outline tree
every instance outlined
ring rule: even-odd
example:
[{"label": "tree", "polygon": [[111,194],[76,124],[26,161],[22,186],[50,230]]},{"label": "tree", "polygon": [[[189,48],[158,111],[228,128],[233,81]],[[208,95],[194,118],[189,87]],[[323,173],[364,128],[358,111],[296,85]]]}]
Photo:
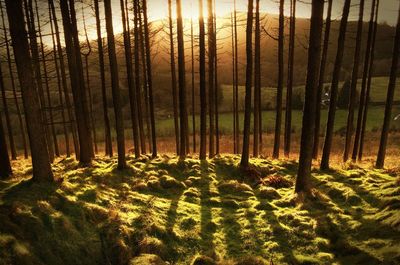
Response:
[{"label": "tree", "polygon": [[382,127],[380,143],[378,153],[376,164],[376,168],[383,168],[385,159],[386,149],[390,125],[392,117],[392,111],[394,98],[394,94],[396,85],[397,72],[399,59],[400,49],[400,7],[399,7],[397,24],[396,33],[393,50],[392,64],[387,94],[383,127]]},{"label": "tree", "polygon": [[110,123],[109,119],[107,103],[107,97],[105,81],[105,73],[104,58],[103,54],[104,54],[102,37],[101,28],[100,14],[99,7],[99,0],[94,0],[94,4],[96,24],[97,40],[98,47],[99,67],[101,82],[102,104],[103,112],[105,143],[105,151],[106,155],[112,156],[113,154]]},{"label": "tree", "polygon": [[253,113],[254,117],[253,122],[254,120],[253,131],[253,156],[256,157],[259,155],[259,135],[261,130],[260,125],[260,118],[259,114],[260,110],[261,86],[261,76],[260,41],[260,1],[256,0],[255,26],[255,61],[254,84],[254,109]]},{"label": "tree", "polygon": [[75,117],[76,117],[79,142],[79,160],[82,165],[86,165],[90,164],[94,156],[91,132],[91,127],[88,108],[85,84],[84,80],[82,63],[76,20],[74,4],[74,0],[60,0],[62,18],[63,22],[65,45],[68,62],[69,72],[75,108]]},{"label": "tree", "polygon": [[364,10],[364,0],[360,0],[359,18],[358,23],[356,41],[356,46],[354,56],[352,76],[351,83],[350,95],[348,108],[348,112],[346,132],[345,147],[343,157],[343,161],[345,162],[348,160],[350,149],[353,132],[354,112],[356,102],[357,94],[358,71],[360,62],[361,44],[362,38]]},{"label": "tree", "polygon": [[253,19],[253,0],[249,0],[248,3],[247,21],[246,32],[246,76],[245,99],[244,127],[243,132],[243,144],[242,155],[240,165],[244,169],[248,168],[249,164],[249,147],[250,129],[251,107],[251,96],[252,78],[253,66],[252,41]]},{"label": "tree", "polygon": [[209,115],[209,157],[212,158],[215,156],[215,40],[213,10],[213,0],[207,0],[208,14],[208,22],[207,20],[208,28],[208,78],[208,83]]},{"label": "tree", "polygon": [[[148,90],[148,94],[150,114],[151,129],[152,149],[152,157],[157,157],[157,143],[156,138],[155,117],[154,110],[153,87],[151,59],[150,41],[149,32],[149,25],[147,15],[147,0],[143,0],[144,27],[145,39],[146,56],[147,76]],[[187,118],[186,123],[187,125]]]},{"label": "tree", "polygon": [[282,111],[283,84],[284,80],[284,8],[285,0],[280,0],[279,17],[279,26],[278,49],[278,82],[276,102],[276,111],[275,128],[274,143],[273,154],[273,158],[279,158],[281,129]]},{"label": "tree", "polygon": [[301,141],[299,162],[295,190],[296,193],[308,191],[309,187],[309,181],[311,174],[311,170],[313,150],[313,136],[315,124],[315,111],[317,103],[318,76],[319,72],[321,51],[321,45],[323,21],[324,4],[324,0],[313,0],[312,2],[311,21],[308,54],[308,61],[307,76],[305,92],[305,101],[303,113]]},{"label": "tree", "polygon": [[321,124],[321,109],[322,93],[324,88],[325,78],[325,71],[327,62],[329,43],[330,34],[331,26],[331,20],[333,0],[328,0],[328,6],[326,22],[325,24],[324,41],[322,53],[320,70],[318,87],[317,96],[315,121],[314,142],[313,158],[316,159],[318,158],[319,148],[320,122]]},{"label": "tree", "polygon": [[191,101],[192,106],[191,110],[192,114],[192,135],[193,153],[196,153],[196,123],[195,114],[196,116],[195,109],[196,109],[195,102],[196,104],[195,97],[195,71],[194,64],[195,66],[194,46],[194,32],[193,23],[193,19],[191,16],[191,85],[192,90],[191,88],[192,103]]},{"label": "tree", "polygon": [[205,57],[205,30],[203,10],[203,1],[199,0],[199,61],[200,83],[200,151],[199,158],[202,160],[206,159],[206,133],[207,127],[206,120],[207,108],[206,89],[205,70],[206,72]]},{"label": "tree", "polygon": [[234,137],[235,153],[239,153],[239,136],[240,132],[239,125],[239,101],[238,88],[239,84],[238,63],[238,43],[237,22],[237,17],[236,0],[234,0],[234,46],[235,46],[234,50],[234,54],[235,62],[234,61],[235,69],[235,86],[234,97],[235,111],[234,115],[235,123]]},{"label": "tree", "polygon": [[130,34],[128,26],[129,20],[127,9],[127,7],[125,7],[124,0],[120,0],[120,5],[121,9],[123,30],[124,45],[126,66],[128,87],[130,104],[130,109],[133,137],[135,157],[137,158],[140,156],[140,152],[138,134],[138,115],[137,102],[136,97],[137,99],[136,91],[134,85],[133,71],[132,58],[131,45]]},{"label": "tree", "polygon": [[108,48],[110,68],[111,77],[112,95],[114,108],[117,139],[118,165],[118,169],[122,169],[126,168],[125,147],[124,130],[124,126],[122,108],[120,100],[120,91],[119,84],[118,65],[116,55],[114,32],[113,26],[112,15],[111,0],[104,0],[104,4],[106,23],[107,36],[108,44]]},{"label": "tree", "polygon": [[28,40],[22,8],[22,0],[6,0],[6,8],[8,17],[14,19],[9,19],[9,25],[11,37],[20,85],[29,139],[32,158],[33,176],[33,180],[37,182],[46,181],[53,181],[53,174],[51,169],[50,160],[48,149],[43,147],[47,146],[46,140],[44,132],[42,116],[40,112],[39,102],[39,98],[37,93],[33,75],[32,64],[32,60],[30,56]]},{"label": "tree", "polygon": [[5,15],[4,15],[2,3],[0,1],[0,11],[2,19],[2,24],[4,36],[4,41],[6,46],[7,64],[10,77],[14,100],[18,118],[18,121],[20,129],[24,151],[24,157],[28,159],[28,150],[26,137],[25,132],[25,127],[23,123],[20,106],[17,94],[16,86],[14,78],[14,73],[12,65],[11,55],[10,51],[7,27],[6,28],[5,19]]},{"label": "tree", "polygon": [[338,86],[339,80],[343,57],[345,40],[346,35],[349,12],[350,8],[351,0],[346,0],[344,4],[343,11],[342,19],[340,24],[337,51],[333,73],[332,80],[330,95],[330,102],[329,106],[327,126],[322,158],[321,163],[321,169],[325,170],[329,169],[329,162],[333,136],[334,124],[335,119],[337,98],[338,90]]},{"label": "tree", "polygon": [[284,146],[284,150],[285,156],[289,157],[291,144],[291,140],[292,108],[292,94],[293,86],[294,64],[295,37],[296,15],[296,0],[291,0],[290,11],[291,12],[290,19],[290,26],[289,49],[288,69],[287,88],[286,100],[285,121],[285,125]]},{"label": "tree", "polygon": [[187,119],[186,94],[186,90],[185,67],[184,40],[183,30],[182,9],[181,4],[181,0],[177,0],[176,4],[177,10],[177,28],[178,50],[178,66],[179,80],[178,78],[179,84],[179,97],[180,131],[180,148],[179,155],[180,159],[184,159],[186,157],[187,149],[188,142],[186,137],[188,132],[187,131],[188,126]]},{"label": "tree", "polygon": [[179,154],[179,149],[180,151],[179,144],[179,117],[178,104],[177,85],[175,56],[174,47],[173,21],[172,18],[172,0],[168,0],[168,10],[169,14],[168,18],[169,22],[169,29],[170,51],[170,60],[171,78],[171,82],[173,102],[174,127],[175,131],[176,149],[176,153]]},{"label": "tree", "polygon": [[7,179],[11,174],[12,176],[12,170],[10,160],[9,158],[7,144],[4,132],[2,117],[0,112],[0,179]]},{"label": "tree", "polygon": [[367,46],[365,52],[363,73],[360,96],[360,102],[358,110],[357,121],[353,150],[352,156],[352,160],[355,161],[357,157],[358,152],[360,143],[361,132],[362,120],[363,113],[365,106],[366,88],[369,70],[370,61],[371,57],[372,39],[373,39],[374,23],[376,0],[373,0],[372,3],[370,17],[368,32],[367,42]]}]

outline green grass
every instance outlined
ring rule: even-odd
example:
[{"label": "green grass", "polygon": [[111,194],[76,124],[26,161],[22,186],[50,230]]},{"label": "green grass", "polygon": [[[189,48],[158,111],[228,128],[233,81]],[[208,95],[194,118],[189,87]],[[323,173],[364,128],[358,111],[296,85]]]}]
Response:
[{"label": "green grass", "polygon": [[329,173],[314,171],[312,180],[315,190],[307,197],[294,197],[293,186],[297,163],[287,161],[251,160],[253,168],[245,173],[237,168],[240,156],[226,156],[203,162],[193,159],[179,162],[176,158],[165,155],[153,160],[144,157],[138,160],[128,159],[130,168],[122,172],[116,171],[116,159],[97,158],[91,168],[79,168],[75,161],[68,159],[60,160],[53,164],[57,177],[62,178],[57,184],[34,184],[29,181],[29,166],[20,165],[16,170],[16,180],[0,181],[0,264],[164,264],[165,260],[173,264],[270,264],[271,259],[275,264],[398,264],[400,260],[400,215],[398,171],[382,171],[360,168],[350,165],[345,169],[337,169]]}]

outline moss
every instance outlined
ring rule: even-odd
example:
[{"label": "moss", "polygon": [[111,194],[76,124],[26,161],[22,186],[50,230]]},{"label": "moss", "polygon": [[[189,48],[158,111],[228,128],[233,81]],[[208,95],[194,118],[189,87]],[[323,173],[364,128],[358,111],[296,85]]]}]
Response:
[{"label": "moss", "polygon": [[166,265],[166,264],[161,258],[156,255],[150,254],[143,254],[139,256],[134,258],[129,261],[129,265],[145,265],[143,264],[150,265]]},{"label": "moss", "polygon": [[196,256],[191,263],[191,265],[215,265],[217,264],[215,260],[210,257],[202,255],[198,256]]}]

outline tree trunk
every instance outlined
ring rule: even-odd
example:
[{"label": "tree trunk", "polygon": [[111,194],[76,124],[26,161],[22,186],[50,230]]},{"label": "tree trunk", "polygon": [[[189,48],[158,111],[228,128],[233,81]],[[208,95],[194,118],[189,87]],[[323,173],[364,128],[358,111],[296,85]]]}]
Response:
[{"label": "tree trunk", "polygon": [[260,10],[259,4],[260,0],[256,0],[255,35],[255,61],[254,84],[254,109],[253,113],[254,117],[253,132],[254,132],[253,137],[253,156],[258,158],[259,152],[259,145],[260,123],[260,118],[259,114],[260,110],[260,104],[259,98],[261,95],[261,79],[260,46],[260,13],[259,8]]},{"label": "tree trunk", "polygon": [[361,161],[362,159],[364,147],[364,142],[368,112],[368,108],[370,99],[370,95],[371,85],[374,69],[374,65],[375,49],[376,39],[378,24],[379,6],[380,2],[381,1],[377,0],[377,3],[375,13],[375,19],[373,33],[373,37],[371,49],[371,56],[369,68],[368,78],[365,99],[364,109],[362,117],[362,123],[360,139],[360,144],[358,156],[358,160]]},{"label": "tree trunk", "polygon": [[279,23],[279,27],[278,50],[278,82],[276,104],[276,109],[275,132],[274,143],[273,154],[273,158],[279,158],[280,146],[281,127],[282,113],[282,101],[283,93],[284,71],[284,8],[285,0],[280,0]]},{"label": "tree trunk", "polygon": [[208,22],[207,20],[208,30],[207,32],[208,36],[208,90],[209,106],[208,104],[209,110],[209,158],[213,158],[215,155],[215,90],[215,78],[214,80],[215,72],[215,38],[214,29],[213,6],[213,0],[207,0],[208,14]]},{"label": "tree trunk", "polygon": [[111,76],[112,94],[114,108],[116,128],[117,140],[118,164],[118,169],[122,169],[126,168],[125,146],[124,131],[124,121],[121,103],[120,94],[119,82],[118,67],[115,44],[112,16],[111,0],[104,0],[104,4],[106,23],[108,46],[110,69]]},{"label": "tree trunk", "polygon": [[129,95],[130,103],[131,119],[133,135],[133,139],[135,156],[137,159],[140,155],[140,151],[138,135],[138,122],[137,98],[135,86],[133,76],[133,69],[132,60],[131,45],[130,34],[127,23],[129,22],[129,19],[124,2],[124,0],[120,0],[122,19],[123,31],[124,45],[126,65],[127,76]]},{"label": "tree trunk", "polygon": [[218,54],[217,33],[217,21],[216,4],[216,0],[214,0],[214,5],[213,9],[214,15],[214,53],[215,57],[214,62],[214,92],[215,114],[215,153],[218,155],[220,152],[219,137],[220,139],[219,122],[219,106],[218,108],[219,100],[218,95],[219,95],[218,91],[220,88],[219,89],[218,70]]},{"label": "tree trunk", "polygon": [[14,18],[9,20],[10,33],[13,45],[14,53],[20,84],[25,114],[32,157],[33,176],[33,180],[37,182],[46,181],[53,181],[53,174],[51,169],[49,152],[47,148],[42,148],[47,146],[46,140],[44,132],[42,116],[40,112],[39,100],[35,85],[32,68],[32,63],[29,51],[29,47],[22,8],[22,0],[6,0],[6,4],[7,14],[9,18]]},{"label": "tree trunk", "polygon": [[75,114],[77,125],[79,144],[79,159],[81,164],[85,165],[90,164],[94,156],[92,138],[91,134],[89,113],[85,89],[81,56],[80,51],[80,46],[78,40],[78,34],[76,26],[76,19],[74,7],[74,2],[71,0],[60,0],[61,7],[61,11],[64,29],[64,33],[65,45],[68,59],[69,73],[71,81],[72,92],[75,106]]},{"label": "tree trunk", "polygon": [[286,157],[289,157],[290,154],[291,144],[292,116],[292,94],[293,86],[294,64],[295,42],[296,13],[296,0],[291,0],[290,9],[290,30],[289,45],[288,66],[287,89],[286,99],[285,118],[285,124],[284,147],[284,152]]},{"label": "tree trunk", "polygon": [[192,103],[191,101],[192,107],[191,111],[192,113],[192,135],[193,153],[196,153],[196,121],[195,117],[196,113],[195,112],[196,108],[195,95],[195,70],[194,65],[195,60],[194,51],[194,47],[193,18],[191,18],[191,75],[191,81],[192,89],[191,93],[192,99]]},{"label": "tree trunk", "polygon": [[359,18],[358,23],[356,41],[356,46],[354,56],[354,62],[353,66],[351,86],[349,103],[348,110],[347,124],[345,144],[345,148],[343,156],[343,161],[345,162],[348,160],[352,138],[354,127],[353,129],[354,117],[354,111],[356,103],[357,89],[358,76],[358,72],[360,61],[361,46],[363,26],[364,9],[364,5],[365,1],[364,0],[360,0]]},{"label": "tree trunk", "polygon": [[61,78],[64,95],[68,116],[69,123],[72,134],[75,154],[77,159],[80,159],[80,151],[79,140],[77,134],[76,121],[73,114],[71,101],[69,95],[68,87],[67,82],[66,71],[64,63],[64,59],[63,50],[61,46],[60,34],[59,30],[58,23],[53,0],[49,0],[48,3],[51,10],[51,15],[54,25],[56,39],[57,45],[57,51],[60,63]]},{"label": "tree trunk", "polygon": [[199,61],[200,83],[200,152],[199,156],[200,160],[206,160],[206,137],[207,123],[206,119],[207,111],[206,85],[206,79],[205,74],[206,76],[205,53],[205,30],[203,8],[203,0],[199,0]]},{"label": "tree trunk", "polygon": [[347,28],[347,25],[351,0],[346,0],[344,4],[342,19],[340,25],[336,57],[334,69],[332,78],[332,82],[330,94],[330,100],[328,116],[327,126],[325,139],[321,163],[321,169],[325,170],[329,169],[329,162],[334,130],[334,125],[336,110],[336,106],[338,91],[338,86],[343,57],[345,40]]},{"label": "tree trunk", "polygon": [[236,70],[235,63],[236,59],[235,58],[235,45],[234,38],[235,40],[234,31],[234,26],[233,11],[231,14],[231,34],[232,54],[232,111],[233,117],[232,115],[233,127],[233,153],[235,154],[237,153],[236,134],[236,111],[237,113],[236,104],[236,79],[235,74]]},{"label": "tree trunk", "polygon": [[15,83],[13,70],[12,66],[10,50],[9,43],[8,34],[5,22],[4,14],[3,9],[1,2],[0,3],[0,8],[2,20],[2,24],[4,36],[5,46],[6,44],[7,61],[8,69],[10,77],[13,94],[15,104],[17,113],[21,136],[24,150],[24,156],[27,160],[28,156],[28,150],[25,132],[25,127],[23,123],[21,111],[17,94],[16,84]]},{"label": "tree trunk", "polygon": [[99,64],[99,68],[101,80],[102,105],[103,111],[104,128],[105,130],[104,134],[105,136],[105,153],[111,157],[113,155],[113,151],[111,135],[110,121],[109,118],[107,102],[107,96],[105,80],[104,54],[102,37],[101,28],[100,14],[99,7],[99,0],[94,0],[94,5],[96,22],[97,40],[98,48]]},{"label": "tree trunk", "polygon": [[188,146],[187,137],[187,119],[186,92],[185,67],[184,39],[183,30],[182,9],[181,4],[181,0],[176,0],[177,12],[177,28],[178,50],[178,61],[179,83],[179,96],[180,130],[180,148],[179,155],[180,159],[185,159],[187,152],[187,144]]},{"label": "tree trunk", "polygon": [[153,91],[153,87],[151,57],[150,43],[149,30],[149,25],[147,15],[147,0],[143,0],[144,29],[145,43],[146,53],[147,79],[148,87],[148,95],[150,115],[151,130],[152,148],[152,157],[157,157],[157,146],[156,137],[155,118],[154,108]]},{"label": "tree trunk", "polygon": [[4,131],[2,118],[1,117],[1,112],[0,115],[0,179],[7,179],[11,174],[12,176],[12,170],[10,160],[9,158],[7,144]]},{"label": "tree trunk", "polygon": [[313,150],[313,136],[315,124],[315,111],[317,98],[318,80],[319,69],[320,65],[321,46],[324,6],[324,0],[312,0],[311,26],[310,27],[308,55],[308,63],[305,96],[305,101],[303,113],[302,128],[299,164],[296,182],[295,191],[297,193],[307,191],[309,190],[309,180],[311,176],[311,170]]},{"label": "tree trunk", "polygon": [[366,88],[367,81],[368,77],[370,60],[371,56],[371,52],[372,40],[374,28],[374,20],[375,14],[376,0],[373,0],[372,3],[370,17],[368,33],[367,41],[367,45],[365,53],[363,73],[362,83],[361,88],[359,105],[357,119],[357,124],[355,134],[354,144],[353,148],[352,159],[355,162],[358,153],[361,133],[362,119],[363,112],[365,104]]},{"label": "tree trunk", "polygon": [[235,52],[234,50],[235,56],[235,86],[235,111],[236,109],[235,117],[236,121],[235,123],[236,127],[235,132],[236,130],[235,141],[236,147],[235,145],[236,152],[234,153],[238,154],[239,152],[239,145],[240,147],[239,140],[240,131],[239,112],[239,94],[238,92],[239,88],[238,59],[238,43],[237,22],[237,17],[236,0],[234,0],[234,26]]},{"label": "tree trunk", "polygon": [[253,18],[253,0],[249,0],[248,3],[247,21],[246,32],[246,76],[245,99],[245,105],[243,137],[243,144],[242,155],[240,165],[244,169],[248,168],[249,164],[249,146],[250,130],[251,108],[251,97],[253,64],[252,43]]},{"label": "tree trunk", "polygon": [[173,105],[174,125],[175,133],[176,149],[176,153],[179,154],[179,149],[180,151],[179,144],[179,119],[178,114],[179,116],[178,105],[177,87],[176,72],[175,60],[174,43],[173,31],[172,8],[172,1],[168,0],[169,22],[169,29],[170,51],[170,57],[171,79],[171,85],[172,89]]},{"label": "tree trunk", "polygon": [[392,118],[392,111],[394,98],[394,94],[396,86],[397,71],[398,67],[400,48],[400,8],[399,6],[396,34],[393,51],[391,71],[389,83],[388,87],[385,111],[384,121],[382,129],[380,142],[378,154],[376,164],[376,168],[384,168],[384,162],[386,153],[386,149],[391,120]]},{"label": "tree trunk", "polygon": [[319,143],[321,116],[321,109],[322,93],[324,88],[325,78],[325,71],[327,62],[329,43],[330,34],[331,26],[331,20],[333,0],[328,0],[328,5],[327,16],[325,24],[324,42],[323,47],[320,69],[319,78],[316,107],[314,139],[313,154],[313,158],[316,159],[318,158],[319,148]]}]

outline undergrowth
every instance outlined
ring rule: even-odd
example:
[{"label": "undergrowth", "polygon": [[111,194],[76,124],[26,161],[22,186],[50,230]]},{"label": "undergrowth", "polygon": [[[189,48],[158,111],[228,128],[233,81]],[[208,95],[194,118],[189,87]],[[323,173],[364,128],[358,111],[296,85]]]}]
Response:
[{"label": "undergrowth", "polygon": [[129,168],[123,171],[116,170],[116,160],[99,156],[90,168],[80,168],[73,159],[60,159],[53,165],[58,181],[54,184],[34,184],[29,178],[32,170],[21,162],[18,166],[14,180],[0,182],[0,264],[194,264],[198,265],[217,264],[225,265],[292,264],[400,264],[400,190],[398,170],[385,171],[362,168],[352,165],[326,173],[313,170],[312,184],[314,188],[308,196],[301,198],[294,196],[294,186],[297,164],[290,161],[253,159],[251,169],[243,171],[238,168],[239,157],[229,155],[202,162],[191,158],[181,161],[174,157],[165,155],[154,159],[146,157],[136,160],[132,158],[128,159]]}]

